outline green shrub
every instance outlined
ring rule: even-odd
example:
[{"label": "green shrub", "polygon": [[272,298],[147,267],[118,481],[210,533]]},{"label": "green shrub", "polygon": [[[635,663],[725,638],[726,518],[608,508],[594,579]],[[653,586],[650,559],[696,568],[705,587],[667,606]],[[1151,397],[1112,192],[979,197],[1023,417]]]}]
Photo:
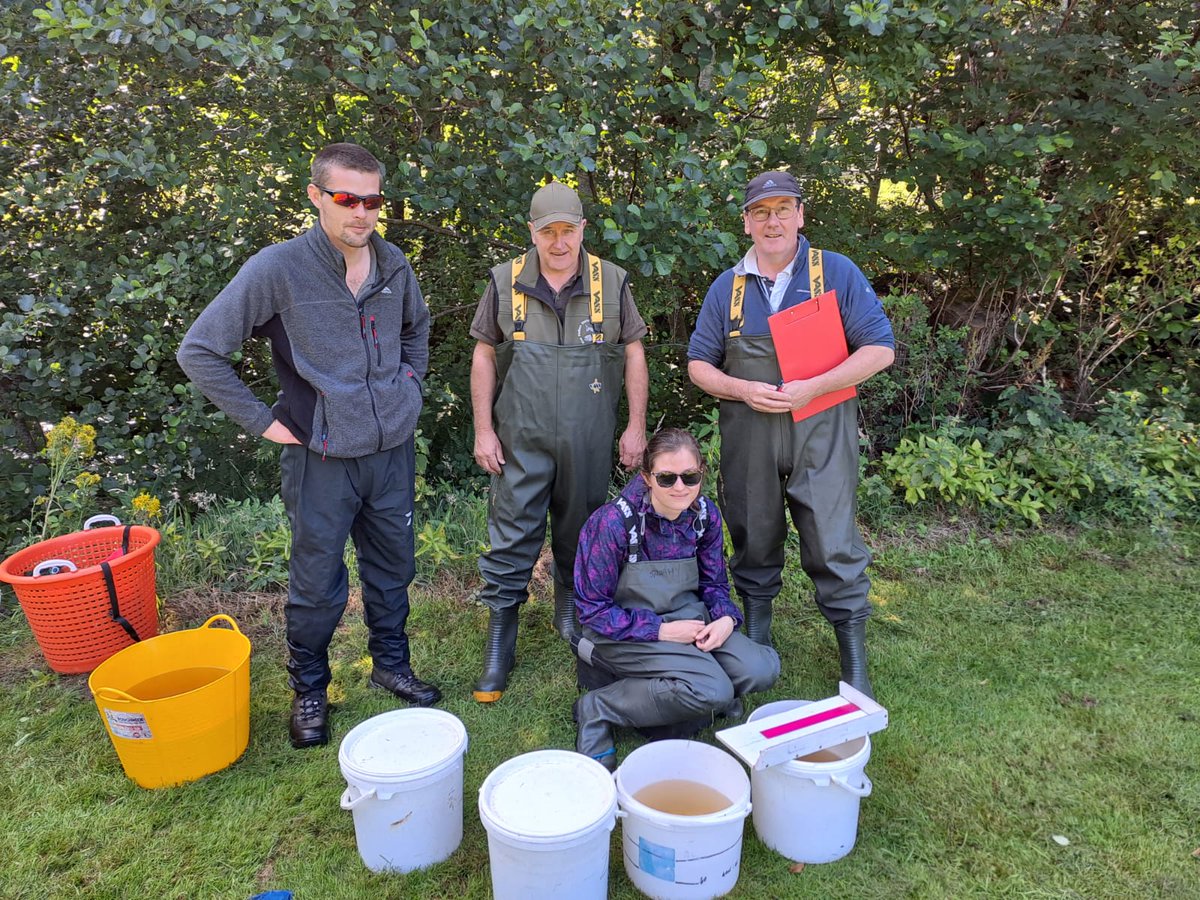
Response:
[{"label": "green shrub", "polygon": [[[901,342],[896,367],[864,385],[864,425],[874,452],[893,447],[906,429],[973,412],[976,372],[987,372],[987,389],[1027,382],[1045,369],[1089,407],[1095,386],[1139,386],[1180,373],[1194,379],[1196,196],[1200,176],[1193,15],[1157,4],[1043,4],[1031,19],[1024,4],[652,2],[444,2],[424,7],[353,0],[268,5],[168,0],[148,4],[5,0],[0,14],[0,398],[0,545],[13,540],[47,481],[39,469],[44,425],[70,415],[95,429],[100,498],[137,487],[165,497],[180,484],[228,497],[270,497],[277,488],[272,452],[222,418],[188,385],[173,356],[186,327],[255,250],[299,233],[312,221],[302,188],[313,151],[334,138],[365,143],[388,165],[384,230],[409,255],[433,313],[425,479],[466,487],[484,484],[471,456],[468,326],[488,268],[524,247],[530,190],[552,176],[578,186],[588,214],[588,248],[625,266],[650,331],[651,414],[678,425],[696,421],[709,402],[687,383],[684,350],[705,287],[747,247],[736,200],[751,171],[787,166],[805,182],[807,232],[814,245],[850,254],[884,294]],[[235,358],[239,373],[261,398],[274,394],[268,354],[259,342]]]},{"label": "green shrub", "polygon": [[[878,475],[910,504],[928,502],[1013,515],[1033,525],[1041,521],[1042,513],[1057,513],[1070,520],[1103,518],[1144,523],[1158,529],[1171,520],[1197,515],[1200,492],[1200,446],[1197,426],[1186,418],[1189,399],[1185,392],[1161,391],[1153,405],[1139,392],[1109,393],[1100,404],[1098,416],[1091,423],[1069,419],[1057,391],[1047,387],[1029,391],[1005,390],[991,412],[990,423],[965,426],[952,419],[930,430],[915,430],[899,442],[895,450],[882,456]],[[878,491],[879,481],[870,481],[871,488]]]},{"label": "green shrub", "polygon": [[214,588],[231,592],[268,589],[286,585],[290,546],[290,533],[282,501],[277,497],[265,502],[255,499],[218,501],[210,494],[193,498],[203,508],[197,514],[189,514],[187,505],[178,504],[161,528],[163,539],[158,552],[159,593],[166,594],[185,589]]},{"label": "green shrub", "polygon": [[1194,517],[1200,510],[1200,428],[1185,417],[1189,399],[1186,394],[1162,389],[1153,404],[1140,392],[1111,393],[1101,402],[1095,424],[1097,440],[1108,453],[1095,455],[1096,475],[1104,501],[1098,511],[1122,519],[1142,519],[1159,525],[1171,519]]},{"label": "green shrub", "polygon": [[895,447],[901,435],[911,426],[927,425],[961,414],[975,387],[975,380],[965,363],[964,343],[968,332],[966,327],[952,328],[932,323],[927,305],[914,293],[883,296],[882,301],[891,321],[896,340],[896,359],[892,366],[871,378],[859,388],[861,410],[869,440],[869,451]]}]

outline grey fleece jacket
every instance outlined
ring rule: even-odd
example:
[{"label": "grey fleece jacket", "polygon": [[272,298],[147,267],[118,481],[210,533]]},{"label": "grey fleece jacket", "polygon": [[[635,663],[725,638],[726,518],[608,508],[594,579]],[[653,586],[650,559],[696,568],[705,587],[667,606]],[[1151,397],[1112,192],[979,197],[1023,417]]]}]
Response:
[{"label": "grey fleece jacket", "polygon": [[[335,457],[354,458],[397,447],[412,437],[422,404],[421,383],[428,366],[429,313],[404,252],[373,233],[371,239],[376,258],[375,281],[355,299],[346,285],[344,259],[318,224],[298,237],[263,249],[247,261],[226,288],[204,309],[183,338],[176,359],[204,395],[249,433],[259,437],[276,418],[313,451]],[[229,359],[252,335],[269,337],[281,390],[273,408],[260,401],[238,377]]]}]

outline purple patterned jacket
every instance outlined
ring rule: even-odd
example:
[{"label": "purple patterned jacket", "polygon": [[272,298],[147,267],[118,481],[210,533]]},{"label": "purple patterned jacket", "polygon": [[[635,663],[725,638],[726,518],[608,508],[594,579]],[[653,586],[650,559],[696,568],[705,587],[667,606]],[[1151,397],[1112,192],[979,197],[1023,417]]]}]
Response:
[{"label": "purple patterned jacket", "polygon": [[[601,636],[614,640],[657,641],[662,618],[647,609],[625,609],[615,604],[613,599],[620,573],[627,559],[629,544],[622,515],[613,501],[594,511],[581,530],[575,566],[576,604],[580,622]],[[671,560],[696,557],[699,574],[699,596],[714,620],[728,614],[739,627],[744,617],[731,599],[723,548],[721,517],[715,503],[707,501],[708,521],[699,540],[695,529],[698,503],[672,522],[653,511],[646,482],[637,474],[621,492],[637,514],[645,513],[645,533],[641,548],[642,559]]]}]

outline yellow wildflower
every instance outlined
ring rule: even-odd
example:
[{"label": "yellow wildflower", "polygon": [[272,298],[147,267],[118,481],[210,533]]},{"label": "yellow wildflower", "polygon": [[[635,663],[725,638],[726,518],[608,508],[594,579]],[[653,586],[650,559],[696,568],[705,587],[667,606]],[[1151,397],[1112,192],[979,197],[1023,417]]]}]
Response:
[{"label": "yellow wildflower", "polygon": [[64,465],[73,459],[84,460],[89,459],[95,454],[95,428],[90,425],[79,425],[73,417],[66,416],[50,430],[47,436],[47,443],[43,453],[53,464]]},{"label": "yellow wildflower", "polygon": [[83,472],[76,476],[73,482],[77,489],[88,490],[98,485],[101,477],[93,473]]},{"label": "yellow wildflower", "polygon": [[154,497],[147,492],[142,492],[134,497],[131,502],[132,507],[134,511],[144,514],[149,519],[153,519],[159,517],[161,510],[161,504],[158,498]]}]

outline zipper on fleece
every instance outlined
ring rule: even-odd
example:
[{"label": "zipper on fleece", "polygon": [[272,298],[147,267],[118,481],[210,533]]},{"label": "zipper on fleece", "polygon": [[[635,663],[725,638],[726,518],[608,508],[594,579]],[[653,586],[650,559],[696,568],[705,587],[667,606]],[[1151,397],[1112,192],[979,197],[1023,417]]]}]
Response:
[{"label": "zipper on fleece", "polygon": [[319,391],[321,402],[321,412],[322,432],[321,436],[322,442],[322,461],[325,461],[327,456],[328,436],[327,394],[324,390]]},{"label": "zipper on fleece", "polygon": [[[377,451],[382,450],[384,434],[383,424],[380,420],[371,384],[370,347],[367,343],[367,319],[365,311],[365,303],[388,287],[403,270],[403,267],[396,267],[384,282],[376,282],[370,293],[360,299],[351,294],[360,315],[360,331],[367,357],[367,370],[366,386],[371,407],[372,415],[377,427]],[[377,366],[382,366],[382,354],[375,325],[375,316],[371,314],[370,319],[372,339],[376,350]]]}]

